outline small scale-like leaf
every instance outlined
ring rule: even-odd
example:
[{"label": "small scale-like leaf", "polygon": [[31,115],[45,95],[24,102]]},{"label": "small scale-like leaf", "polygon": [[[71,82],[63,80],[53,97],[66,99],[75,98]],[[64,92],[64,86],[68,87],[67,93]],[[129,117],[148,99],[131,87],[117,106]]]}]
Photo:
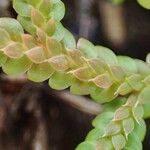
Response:
[{"label": "small scale-like leaf", "polygon": [[54,72],[56,73],[52,73],[54,74],[50,77],[49,82],[50,87],[57,90],[63,90],[67,88],[71,85],[72,81],[72,77],[68,74],[61,73],[59,72]]},{"label": "small scale-like leaf", "polygon": [[58,2],[54,4],[53,5],[50,15],[50,17],[59,22],[60,21],[61,21],[65,14],[65,6],[63,2],[61,1]]},{"label": "small scale-like leaf", "polygon": [[118,61],[116,55],[115,56],[114,52],[107,48],[102,46],[96,46],[95,49],[97,53],[98,58],[103,61],[107,64],[112,65],[117,65]]},{"label": "small scale-like leaf", "polygon": [[131,94],[127,100],[124,106],[127,106],[131,107],[135,106],[135,103],[136,105],[138,95],[136,94]]},{"label": "small scale-like leaf", "polygon": [[104,135],[104,130],[103,130],[100,128],[95,128],[91,130],[86,137],[86,140],[89,141],[97,141],[101,136],[102,138],[103,133]]},{"label": "small scale-like leaf", "polygon": [[44,26],[45,20],[42,14],[36,9],[32,8],[31,15],[31,17],[32,23],[38,27],[40,27]]},{"label": "small scale-like leaf", "polygon": [[2,68],[3,70],[6,74],[16,76],[24,73],[30,69],[32,65],[32,63],[24,54],[24,56],[18,59],[7,59],[6,63],[2,65]]},{"label": "small scale-like leaf", "polygon": [[133,132],[136,133],[140,140],[141,141],[143,141],[145,137],[146,133],[146,124],[144,120],[142,119],[141,118],[140,123],[141,124],[135,123],[135,127]]},{"label": "small scale-like leaf", "polygon": [[88,81],[95,76],[95,75],[91,68],[87,67],[83,67],[79,68],[75,70],[74,70],[67,72],[73,75],[78,79],[82,81]]},{"label": "small scale-like leaf", "polygon": [[117,98],[117,94],[115,93],[118,87],[118,85],[114,84],[109,88],[107,89],[103,89],[103,90],[100,88],[99,87],[97,88],[93,91],[90,92],[92,93],[90,93],[93,100],[94,100],[100,103],[104,103],[109,102],[115,98],[116,96]]},{"label": "small scale-like leaf", "polygon": [[111,121],[106,127],[105,131],[104,136],[107,136],[114,135],[120,132],[121,130],[121,128],[120,123],[115,122]]},{"label": "small scale-like leaf", "polygon": [[7,56],[2,52],[4,51],[0,51],[0,67],[6,62],[7,58]]},{"label": "small scale-like leaf", "polygon": [[18,42],[21,41],[21,36],[24,32],[22,26],[21,25],[16,19],[10,18],[4,17],[6,18],[0,18],[0,28],[4,29],[8,32],[10,37],[11,37],[11,39]]},{"label": "small scale-like leaf", "polygon": [[80,95],[89,95],[91,91],[91,89],[92,91],[94,87],[93,87],[92,83],[86,82],[82,82],[76,79],[75,80],[72,84],[70,88],[70,92],[73,94]]},{"label": "small scale-like leaf", "polygon": [[97,141],[96,149],[94,150],[112,150],[114,148],[112,143],[111,140],[112,139],[106,138],[101,138],[101,139]]},{"label": "small scale-like leaf", "polygon": [[142,106],[138,105],[138,106],[132,108],[132,112],[134,117],[138,124],[139,123],[140,125],[140,122],[144,114],[144,111]]},{"label": "small scale-like leaf", "polygon": [[52,9],[52,5],[50,0],[42,0],[42,2],[40,6],[39,5],[39,10],[43,15],[45,18],[49,19],[50,18],[49,15]]},{"label": "small scale-like leaf", "polygon": [[28,49],[32,49],[32,48],[36,47],[36,41],[31,35],[27,34],[23,34],[22,37],[23,42],[24,46]]},{"label": "small scale-like leaf", "polygon": [[131,132],[133,133],[129,134],[129,138],[128,139],[125,147],[124,150],[142,150],[142,144],[139,138],[136,134],[137,133]]},{"label": "small scale-like leaf", "polygon": [[38,64],[38,63],[42,63],[45,59],[44,52],[43,53],[43,48],[41,47],[37,47],[33,48],[25,52],[25,53],[30,60],[35,63]]},{"label": "small scale-like leaf", "polygon": [[0,48],[2,48],[6,46],[11,40],[9,34],[8,35],[7,31],[3,30],[5,29],[0,28]]},{"label": "small scale-like leaf", "polygon": [[135,124],[133,118],[127,118],[126,120],[125,118],[122,122],[124,132],[127,140],[128,140],[128,135],[134,130]]},{"label": "small scale-like leaf", "polygon": [[137,67],[135,61],[131,58],[127,56],[117,56],[118,61],[119,65],[123,68],[121,69],[124,69],[125,73],[128,75],[135,73],[137,73],[138,69],[137,71]]},{"label": "small scale-like leaf", "polygon": [[126,80],[131,87],[136,91],[140,91],[144,85],[141,81],[142,79],[141,75],[137,74],[134,74],[130,76],[131,77],[126,78]]},{"label": "small scale-like leaf", "polygon": [[50,19],[47,23],[45,27],[45,32],[46,32],[48,36],[52,36],[54,33],[56,29],[56,23],[54,19]]},{"label": "small scale-like leaf", "polygon": [[65,33],[64,37],[62,41],[65,47],[69,49],[70,49],[73,48],[71,49],[76,48],[76,42],[74,37],[71,33],[71,31],[70,33],[67,29],[63,29],[65,30]]},{"label": "small scale-like leaf", "polygon": [[112,141],[113,145],[116,150],[120,150],[124,148],[126,143],[125,137],[121,134],[117,134],[119,135],[116,135],[112,137]]},{"label": "small scale-like leaf", "polygon": [[77,146],[78,147],[74,150],[95,150],[96,147],[92,142],[86,141],[84,142],[83,142]]},{"label": "small scale-like leaf", "polygon": [[50,79],[50,77],[54,72],[54,71],[50,65],[49,63],[45,62],[44,63],[38,64],[33,64],[31,68],[27,73],[28,79],[35,82],[42,82],[48,79],[49,77]]},{"label": "small scale-like leaf", "polygon": [[82,57],[81,59],[82,55],[80,51],[75,49],[76,50],[72,49],[74,50],[70,49],[66,52],[68,52],[68,54],[70,57],[73,64],[74,65],[77,67],[84,65],[83,64],[83,60]]},{"label": "small scale-like leaf", "polygon": [[123,69],[119,66],[110,66],[109,68],[112,75],[115,80],[119,82],[120,81],[124,80],[125,78],[125,73]]},{"label": "small scale-like leaf", "polygon": [[100,114],[92,121],[92,125],[96,128],[101,129],[103,132],[105,128],[108,123],[113,119],[114,113],[112,112],[104,112]]},{"label": "small scale-like leaf", "polygon": [[26,0],[28,4],[32,5],[32,6],[36,7],[40,4],[42,0]]},{"label": "small scale-like leaf", "polygon": [[18,14],[25,17],[30,17],[31,13],[32,6],[25,1],[27,0],[13,0],[13,7]]},{"label": "small scale-like leaf", "polygon": [[143,104],[150,103],[150,86],[148,86],[144,88],[140,93],[137,100],[137,104],[140,103],[138,104]]},{"label": "small scale-like leaf", "polygon": [[143,61],[138,59],[134,59],[135,62],[138,70],[138,73],[143,75],[146,76],[150,74],[150,69],[148,65],[148,64]]},{"label": "small scale-like leaf", "polygon": [[67,71],[65,70],[69,69],[69,64],[66,56],[64,55],[58,55],[60,56],[56,56],[49,58],[51,59],[48,59],[49,64],[57,71]]},{"label": "small scale-like leaf", "polygon": [[128,117],[129,117],[130,113],[129,108],[127,107],[120,107],[120,108],[116,110],[114,117],[114,119],[115,121],[122,120]]},{"label": "small scale-like leaf", "polygon": [[[42,31],[42,29],[37,27],[36,30],[36,34],[38,38],[38,42],[43,44],[43,46],[46,42],[46,33],[45,33],[43,29]],[[48,52],[47,55],[48,56],[49,56]],[[46,48],[45,47],[45,49],[46,49]]]},{"label": "small scale-like leaf", "polygon": [[91,68],[98,74],[102,74],[102,73],[106,72],[106,71],[108,68],[106,64],[102,61],[100,59],[96,59],[92,58],[93,59],[86,59],[86,61]]},{"label": "small scale-like leaf", "polygon": [[31,23],[31,19],[28,17],[23,17],[19,15],[18,15],[17,19],[21,24],[26,31],[31,34],[34,35],[36,34],[36,29],[32,22]]},{"label": "small scale-like leaf", "polygon": [[5,55],[9,56],[8,57],[16,59],[16,58],[20,58],[24,55],[25,49],[21,43],[17,42],[11,42],[10,44],[3,49]]},{"label": "small scale-like leaf", "polygon": [[126,95],[132,92],[133,90],[131,86],[126,82],[123,82],[118,88],[116,92],[116,94],[125,95]]},{"label": "small scale-like leaf", "polygon": [[46,43],[47,41],[47,48],[52,56],[58,55],[62,54],[63,49],[61,43],[54,39],[49,37],[49,39],[48,37]]},{"label": "small scale-like leaf", "polygon": [[99,75],[92,79],[90,81],[94,82],[98,87],[106,89],[112,86],[113,82],[113,80],[112,80],[110,75],[108,73],[104,73],[104,74]]},{"label": "small scale-like leaf", "polygon": [[95,46],[89,41],[83,38],[81,38],[78,40],[77,47],[87,58],[96,58],[97,56],[97,54],[95,50]]}]

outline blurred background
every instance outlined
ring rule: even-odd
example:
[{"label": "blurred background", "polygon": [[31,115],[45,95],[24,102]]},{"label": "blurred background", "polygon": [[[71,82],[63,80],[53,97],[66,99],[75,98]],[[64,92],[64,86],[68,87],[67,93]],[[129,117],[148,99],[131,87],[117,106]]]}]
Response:
[{"label": "blurred background", "polygon": [[[101,111],[101,107],[85,97],[78,97],[70,95],[68,91],[60,92],[56,92],[48,87],[47,83],[37,84],[27,81],[25,77],[21,77],[16,79],[5,76],[1,70],[0,79],[0,150],[74,150],[77,144],[84,140],[85,136],[92,127],[91,122],[97,113]],[[108,0],[62,0],[66,6],[66,14],[63,20],[63,25],[75,35],[76,39],[80,37],[84,37],[96,44],[102,45],[111,48],[117,55],[126,55],[144,60],[146,55],[150,50],[150,11],[143,8],[137,4],[136,0],[126,0],[126,2],[121,5],[114,5]],[[12,7],[11,0],[0,0],[0,17],[7,16],[16,17],[16,14]],[[144,144],[144,150],[149,149],[150,129],[150,121],[147,119],[147,130],[148,130]],[[86,103],[86,105],[82,105]]]}]

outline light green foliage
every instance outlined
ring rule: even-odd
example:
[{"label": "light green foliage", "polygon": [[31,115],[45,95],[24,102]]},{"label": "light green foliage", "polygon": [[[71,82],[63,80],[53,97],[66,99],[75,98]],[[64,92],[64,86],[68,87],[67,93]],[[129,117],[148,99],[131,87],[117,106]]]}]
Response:
[{"label": "light green foliage", "polygon": [[[94,129],[88,134],[84,142],[79,145],[75,150],[119,150],[123,149],[130,150],[142,150],[142,146],[141,142],[144,138],[146,130],[144,118],[150,117],[150,112],[148,107],[150,104],[150,55],[147,55],[146,62],[125,56],[117,56],[108,48],[101,46],[96,46],[86,39],[82,38],[76,43],[74,37],[60,22],[64,15],[65,9],[64,4],[59,0],[13,0],[13,6],[18,14],[18,21],[11,18],[0,18],[0,65],[6,74],[15,76],[26,73],[29,80],[36,82],[42,82],[49,79],[49,86],[54,89],[59,90],[63,90],[69,87],[71,93],[79,95],[90,95],[92,99],[99,103],[104,104],[105,109],[104,112],[96,117],[93,122]],[[23,28],[28,32],[25,35]]]},{"label": "light green foliage", "polygon": [[[147,9],[150,9],[150,1],[148,0],[137,0],[138,3],[143,7]],[[112,3],[117,4],[121,4],[126,0],[110,0]]]}]

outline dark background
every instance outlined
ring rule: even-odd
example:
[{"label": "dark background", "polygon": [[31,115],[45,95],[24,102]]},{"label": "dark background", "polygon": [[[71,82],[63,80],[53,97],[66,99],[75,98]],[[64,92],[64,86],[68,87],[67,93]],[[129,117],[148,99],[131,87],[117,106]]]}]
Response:
[{"label": "dark background", "polygon": [[[91,121],[95,116],[78,110],[68,103],[63,101],[59,93],[56,93],[47,86],[47,83],[37,84],[27,81],[23,78],[19,79],[10,79],[1,73],[0,76],[0,144],[0,150],[71,150],[75,149],[76,145],[82,141],[91,128]],[[145,60],[146,55],[150,50],[150,11],[143,8],[137,4],[136,0],[126,0],[126,2],[118,6],[113,5],[106,0],[63,0],[66,6],[66,14],[63,23],[67,29],[69,29],[75,36],[77,40],[80,37],[84,37],[96,44],[102,45],[110,48],[117,54],[122,55],[126,55],[144,60]],[[7,16],[16,17],[16,12],[12,9],[10,1],[4,0],[0,0],[0,16]],[[148,130],[146,138],[144,142],[144,150],[150,149],[149,143],[150,135],[150,121],[146,120]]]}]

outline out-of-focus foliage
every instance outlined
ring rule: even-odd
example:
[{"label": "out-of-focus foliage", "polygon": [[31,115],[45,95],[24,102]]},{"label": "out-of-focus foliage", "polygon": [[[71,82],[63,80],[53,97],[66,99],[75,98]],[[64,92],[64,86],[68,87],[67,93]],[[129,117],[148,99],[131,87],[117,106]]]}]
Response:
[{"label": "out-of-focus foliage", "polygon": [[[143,7],[147,9],[150,9],[150,1],[148,0],[137,0],[138,3]],[[126,0],[110,0],[115,4],[120,4],[124,2]]]},{"label": "out-of-focus foliage", "polygon": [[[89,41],[83,38],[78,40],[77,45],[73,36],[60,22],[65,13],[65,8],[63,3],[59,0],[13,0],[13,6],[18,14],[18,21],[11,18],[0,18],[0,64],[4,72],[9,75],[15,76],[26,73],[29,80],[36,82],[42,82],[48,79],[50,87],[57,90],[62,90],[70,87],[70,91],[74,94],[81,95],[90,95],[92,99],[99,103],[104,103],[109,102],[108,104],[104,104],[106,110],[93,121],[93,126],[95,127],[88,135],[85,142],[84,142],[77,147],[77,150],[93,150],[97,149],[108,150],[114,149],[118,150],[123,149],[129,150],[132,149],[141,150],[142,146],[141,142],[144,137],[146,128],[143,119],[145,117],[150,117],[145,105],[149,105],[150,89],[150,58],[148,54],[145,62],[125,56],[117,56],[108,48],[101,46],[96,46]],[[29,33],[29,34],[24,33],[23,28]]]}]

